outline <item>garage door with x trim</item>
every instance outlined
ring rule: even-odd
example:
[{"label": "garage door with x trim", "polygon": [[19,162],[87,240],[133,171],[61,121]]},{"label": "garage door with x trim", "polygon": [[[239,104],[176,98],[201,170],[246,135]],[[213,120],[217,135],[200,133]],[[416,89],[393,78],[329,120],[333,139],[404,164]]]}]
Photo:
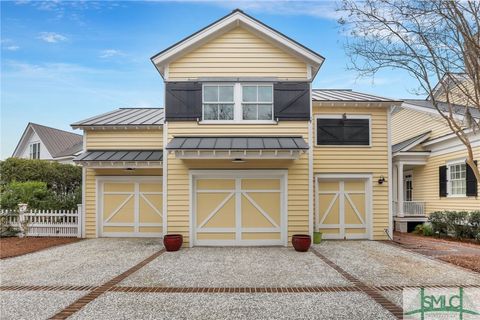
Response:
[{"label": "garage door with x trim", "polygon": [[197,177],[193,180],[195,185],[194,226],[194,244],[201,245],[283,245],[286,234],[284,207],[284,194],[283,177],[271,176],[259,177],[255,178],[238,176],[228,177]]},{"label": "garage door with x trim", "polygon": [[99,205],[100,208],[99,227],[100,236],[107,237],[111,236],[116,237],[160,237],[162,234],[162,222],[163,218],[162,213],[163,200],[162,181],[162,177],[141,177],[137,178],[131,177],[126,178],[121,177],[117,178],[108,178],[109,180],[101,180],[100,184]]}]

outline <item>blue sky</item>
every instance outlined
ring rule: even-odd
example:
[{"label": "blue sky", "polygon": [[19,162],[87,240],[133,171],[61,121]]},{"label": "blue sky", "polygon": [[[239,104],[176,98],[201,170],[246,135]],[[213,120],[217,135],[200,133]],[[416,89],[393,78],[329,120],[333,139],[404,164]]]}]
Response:
[{"label": "blue sky", "polygon": [[373,78],[358,78],[354,71],[347,71],[348,59],[343,50],[344,37],[336,22],[335,2],[226,1],[117,2],[109,1],[97,2],[89,1],[81,2],[1,1],[1,122],[0,159],[11,155],[26,125],[29,121],[70,131],[69,123],[120,107],[163,107],[163,86],[162,79],[149,60],[151,56],[186,36],[194,32],[238,7],[276,29],[323,55],[327,59],[314,82],[314,87],[329,88],[347,88],[394,98],[411,97],[410,91],[416,88],[415,83],[406,73],[395,71],[385,71]]}]

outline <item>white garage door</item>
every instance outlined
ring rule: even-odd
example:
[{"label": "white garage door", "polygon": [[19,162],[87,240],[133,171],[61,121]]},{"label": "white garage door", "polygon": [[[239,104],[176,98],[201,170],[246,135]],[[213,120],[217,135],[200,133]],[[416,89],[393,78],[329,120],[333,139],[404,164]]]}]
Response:
[{"label": "white garage door", "polygon": [[323,233],[323,238],[328,239],[366,239],[370,238],[370,196],[371,184],[369,179],[361,178],[335,179],[336,178],[317,178],[316,194],[316,222],[317,230]]},{"label": "white garage door", "polygon": [[162,181],[162,177],[105,177],[99,179],[99,204],[98,202],[99,213],[97,217],[99,235],[103,237],[160,237],[162,234],[162,219],[163,221],[162,208],[163,204]]},{"label": "white garage door", "polygon": [[285,245],[286,233],[285,197],[284,176],[277,173],[263,174],[249,172],[230,176],[220,176],[214,173],[194,176],[193,182],[194,186],[193,234],[194,240],[193,245]]}]

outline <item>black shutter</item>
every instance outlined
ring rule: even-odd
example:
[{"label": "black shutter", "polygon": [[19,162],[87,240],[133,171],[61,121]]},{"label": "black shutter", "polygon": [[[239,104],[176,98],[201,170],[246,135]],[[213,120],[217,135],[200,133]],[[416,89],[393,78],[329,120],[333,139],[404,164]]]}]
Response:
[{"label": "black shutter", "polygon": [[166,86],[165,95],[165,118],[167,121],[176,120],[197,120],[202,118],[202,84],[198,82],[168,82],[164,85]]},{"label": "black shutter", "polygon": [[280,82],[274,84],[274,119],[285,120],[310,120],[310,87],[308,82]]},{"label": "black shutter", "polygon": [[439,169],[439,196],[442,197],[446,197],[447,195],[447,166],[440,166]]},{"label": "black shutter", "polygon": [[368,119],[327,119],[317,118],[317,145],[370,145],[370,127]]},{"label": "black shutter", "polygon": [[344,119],[344,134],[343,145],[370,145],[369,119]]},{"label": "black shutter", "polygon": [[[478,194],[477,185],[477,180],[474,174],[474,172],[472,168],[467,164],[466,165],[466,195],[469,196],[475,196],[475,198]],[[476,166],[478,161],[474,161]]]}]

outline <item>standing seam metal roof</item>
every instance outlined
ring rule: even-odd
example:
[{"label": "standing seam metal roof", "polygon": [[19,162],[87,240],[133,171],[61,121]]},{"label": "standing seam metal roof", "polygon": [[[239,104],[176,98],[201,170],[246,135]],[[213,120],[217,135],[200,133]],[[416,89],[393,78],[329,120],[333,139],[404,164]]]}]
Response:
[{"label": "standing seam metal roof", "polygon": [[391,99],[354,91],[347,89],[312,89],[312,101],[347,101],[370,102],[382,102],[397,101]]},{"label": "standing seam metal roof", "polygon": [[116,110],[96,116],[74,123],[71,126],[75,128],[90,126],[161,126],[164,122],[164,108],[121,108]]},{"label": "standing seam metal roof", "polygon": [[74,161],[82,162],[93,161],[163,161],[163,150],[159,149],[157,150],[101,150],[87,151],[83,153],[74,159]]},{"label": "standing seam metal roof", "polygon": [[171,150],[197,150],[201,149],[208,150],[228,150],[232,149],[243,150],[247,149],[254,150],[262,150],[266,149],[277,150],[283,149],[290,150],[305,150],[309,148],[309,146],[301,136],[292,136],[276,137],[266,136],[262,137],[256,136],[252,136],[248,137],[244,136],[231,137],[225,136],[205,136],[201,137],[195,136],[189,137],[174,137],[165,148]]}]

